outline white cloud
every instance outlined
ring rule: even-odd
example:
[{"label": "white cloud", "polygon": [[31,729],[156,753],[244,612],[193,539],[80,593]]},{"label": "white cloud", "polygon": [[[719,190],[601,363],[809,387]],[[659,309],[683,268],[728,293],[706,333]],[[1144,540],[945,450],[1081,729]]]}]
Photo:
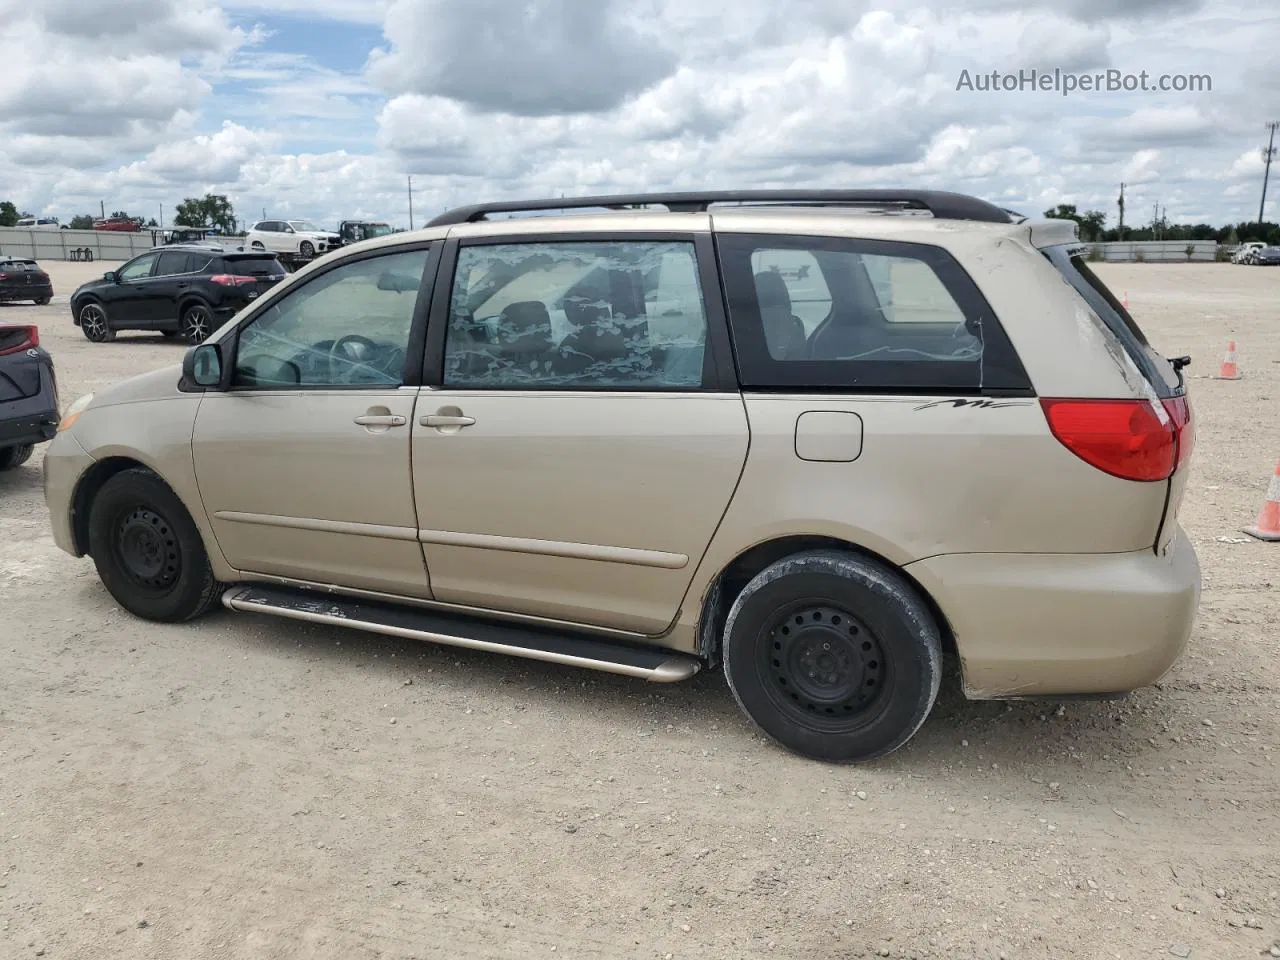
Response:
[{"label": "white cloud", "polygon": [[[413,174],[418,222],[445,206],[485,198],[668,188],[903,184],[961,189],[1034,213],[1062,201],[1113,213],[1120,180],[1134,185],[1133,204],[1166,202],[1171,216],[1254,217],[1261,177],[1259,110],[1280,109],[1280,84],[1272,67],[1277,24],[1247,0],[720,0],[21,0],[0,0],[0,56],[7,67],[0,88],[0,169],[16,203],[68,216],[105,196],[108,206],[170,204],[208,189],[228,193],[246,218],[269,213],[332,220],[348,215],[376,215],[406,225],[405,175]],[[1016,72],[1021,66],[1089,73],[1109,65],[1125,71],[1213,74],[1212,94],[984,93],[956,91],[960,70]],[[312,35],[333,36],[335,22],[351,24],[353,33],[383,28],[362,66],[342,69],[326,49],[306,49]]]}]

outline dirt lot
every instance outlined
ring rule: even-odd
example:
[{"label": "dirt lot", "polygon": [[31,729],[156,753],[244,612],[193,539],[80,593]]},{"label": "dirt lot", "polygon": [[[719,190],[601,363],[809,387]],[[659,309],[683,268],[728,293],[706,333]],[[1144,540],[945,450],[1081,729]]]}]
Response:
[{"label": "dirt lot", "polygon": [[[89,564],[54,549],[41,496],[40,458],[0,482],[0,957],[164,958],[763,957],[771,958],[1257,958],[1280,940],[1280,546],[1240,541],[1239,527],[1253,521],[1280,450],[1280,270],[1217,265],[1117,265],[1101,269],[1166,355],[1191,354],[1200,437],[1184,518],[1206,569],[1202,610],[1188,654],[1161,685],[1118,703],[972,704],[948,689],[919,737],[888,761],[862,768],[831,768],[793,758],[752,736],[718,675],[671,688],[330,629],[222,613],[192,626],[164,627],[133,621],[110,601]],[[0,320],[38,319],[61,376],[64,403],[97,386],[180,358],[181,348],[144,334],[92,346],[71,325],[66,302],[73,285],[110,265],[49,264],[59,294],[50,307],[0,307]],[[1245,380],[1213,381],[1228,336],[1238,338]]]}]

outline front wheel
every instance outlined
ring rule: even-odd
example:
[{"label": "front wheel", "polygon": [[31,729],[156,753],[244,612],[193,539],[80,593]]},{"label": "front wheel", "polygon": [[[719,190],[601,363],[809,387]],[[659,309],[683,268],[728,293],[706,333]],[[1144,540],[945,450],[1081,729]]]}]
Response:
[{"label": "front wheel", "polygon": [[865,762],[882,757],[901,747],[918,731],[932,708],[940,686],[942,664],[940,631],[930,609],[912,585],[893,568],[850,552],[823,549],[784,558],[762,571],[747,584],[730,609],[725,630],[723,657],[726,679],[741,708],[762,731],[792,752],[831,763]]},{"label": "front wheel", "polygon": [[35,304],[39,306],[43,306],[48,305],[51,301],[51,297],[43,297],[35,300]]},{"label": "front wheel", "polygon": [[308,241],[302,241],[299,245],[299,256],[304,259],[310,259],[314,257],[315,251],[314,245]]},{"label": "front wheel", "polygon": [[214,318],[211,310],[205,305],[197,303],[187,307],[183,312],[180,324],[180,333],[183,339],[187,344],[196,345],[204,341],[213,331]]},{"label": "front wheel", "polygon": [[121,607],[142,619],[176,623],[197,617],[216,607],[219,588],[198,530],[180,499],[158,476],[141,467],[120,472],[107,480],[92,501],[89,520],[89,550],[104,586]]},{"label": "front wheel", "polygon": [[90,302],[81,307],[79,314],[80,327],[85,337],[91,342],[97,343],[108,342],[115,339],[115,331],[111,329],[108,317],[104,307],[96,302]]},{"label": "front wheel", "polygon": [[23,445],[0,448],[0,472],[18,467],[27,462],[33,454],[34,445]]}]

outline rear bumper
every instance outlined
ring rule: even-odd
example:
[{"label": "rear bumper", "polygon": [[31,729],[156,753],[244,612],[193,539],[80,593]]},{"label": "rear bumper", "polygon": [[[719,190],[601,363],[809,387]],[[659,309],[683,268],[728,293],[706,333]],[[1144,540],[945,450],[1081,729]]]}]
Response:
[{"label": "rear bumper", "polygon": [[12,302],[52,298],[53,291],[51,283],[43,285],[29,285],[21,287],[0,287],[0,302]]},{"label": "rear bumper", "polygon": [[906,568],[936,600],[953,630],[962,663],[965,694],[972,699],[1121,694],[1155,683],[1172,667],[1186,647],[1199,603],[1201,584],[1199,560],[1189,539],[1180,528],[1166,556],[1150,552],[1086,555],[1040,555],[994,554],[941,556],[913,563]]},{"label": "rear bumper", "polygon": [[42,443],[54,438],[60,418],[55,378],[52,370],[47,364],[40,364],[40,389],[30,397],[0,402],[0,448]]}]

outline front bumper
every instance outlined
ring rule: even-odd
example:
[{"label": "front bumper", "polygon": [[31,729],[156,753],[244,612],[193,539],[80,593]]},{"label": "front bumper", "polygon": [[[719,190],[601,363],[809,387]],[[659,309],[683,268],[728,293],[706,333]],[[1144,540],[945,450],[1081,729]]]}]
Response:
[{"label": "front bumper", "polygon": [[1201,584],[1199,560],[1189,539],[1180,528],[1166,557],[1150,551],[1116,554],[1068,555],[979,554],[938,556],[905,567],[935,599],[952,627],[962,664],[965,694],[972,699],[1122,694],[1156,682],[1172,667],[1186,647],[1199,603]]},{"label": "front bumper", "polygon": [[74,526],[74,497],[80,480],[95,461],[83,448],[69,430],[58,434],[46,449],[43,465],[44,498],[49,511],[53,538],[58,548],[74,556],[82,556],[75,543]]}]

